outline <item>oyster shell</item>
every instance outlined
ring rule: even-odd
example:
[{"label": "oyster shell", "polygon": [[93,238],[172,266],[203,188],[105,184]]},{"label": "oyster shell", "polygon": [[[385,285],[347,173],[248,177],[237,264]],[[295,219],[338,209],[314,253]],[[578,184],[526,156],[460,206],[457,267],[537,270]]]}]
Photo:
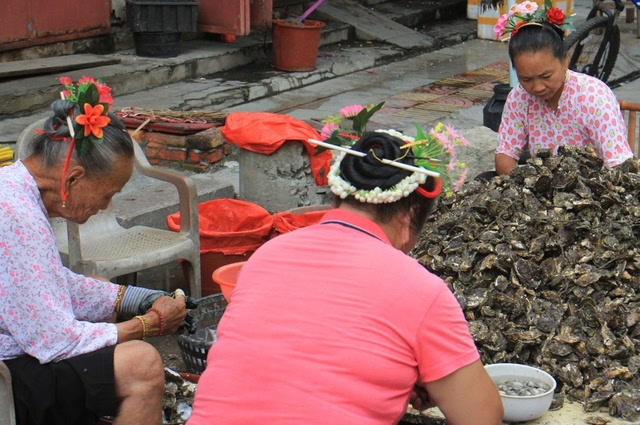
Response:
[{"label": "oyster shell", "polygon": [[556,156],[544,150],[507,176],[499,176],[487,182],[471,181],[453,196],[441,199],[436,211],[429,219],[412,254],[426,267],[448,283],[462,306],[484,363],[515,362],[535,365],[552,374],[558,381],[555,405],[561,405],[564,397],[582,402],[588,412],[606,406],[611,413],[629,420],[640,412],[640,236],[640,163],[634,158],[613,169],[604,168],[592,149],[579,150],[561,147]]}]

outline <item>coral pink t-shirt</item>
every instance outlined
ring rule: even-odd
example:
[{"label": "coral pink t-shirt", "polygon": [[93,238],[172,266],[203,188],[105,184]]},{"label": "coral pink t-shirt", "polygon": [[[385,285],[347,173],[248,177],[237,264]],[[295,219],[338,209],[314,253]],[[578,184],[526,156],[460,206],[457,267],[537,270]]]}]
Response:
[{"label": "coral pink t-shirt", "polygon": [[255,253],[241,270],[236,287],[218,328],[218,340],[209,351],[207,368],[200,379],[189,425],[228,424],[385,424],[397,423],[406,409],[410,392],[415,382],[438,380],[477,360],[479,356],[458,302],[443,281],[429,272],[414,259],[391,246],[387,237],[378,225],[358,215],[340,210],[330,210],[323,218],[323,223],[303,228],[270,240]]},{"label": "coral pink t-shirt", "polygon": [[499,130],[499,143],[496,152],[518,159],[524,147],[529,144],[530,154],[535,155],[540,149],[550,149],[557,153],[558,148],[563,145],[578,147],[591,146],[607,167],[612,167],[620,164],[633,155],[627,140],[624,120],[614,94],[606,84],[596,78],[569,70],[559,102],[557,111],[547,106],[546,102],[530,94],[519,84],[511,90],[506,101]]}]

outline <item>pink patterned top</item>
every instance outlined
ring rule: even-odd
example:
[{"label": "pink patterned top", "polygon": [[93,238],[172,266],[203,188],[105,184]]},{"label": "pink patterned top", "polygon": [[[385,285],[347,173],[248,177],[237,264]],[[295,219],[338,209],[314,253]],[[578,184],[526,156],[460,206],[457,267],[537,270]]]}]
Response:
[{"label": "pink patterned top", "polygon": [[42,363],[61,360],[93,351],[117,343],[117,329],[113,323],[93,323],[106,320],[114,311],[118,285],[78,275],[62,265],[53,232],[36,182],[21,161],[0,169],[0,284],[0,360],[12,359],[26,353],[36,358]]},{"label": "pink patterned top", "polygon": [[627,141],[625,124],[615,96],[606,84],[595,78],[569,70],[559,102],[557,112],[548,107],[544,101],[528,93],[519,84],[511,90],[506,101],[499,130],[499,143],[496,152],[518,159],[528,141],[532,156],[541,149],[552,149],[555,154],[559,146],[567,144],[576,147],[591,146],[608,167],[613,167],[634,156]]}]

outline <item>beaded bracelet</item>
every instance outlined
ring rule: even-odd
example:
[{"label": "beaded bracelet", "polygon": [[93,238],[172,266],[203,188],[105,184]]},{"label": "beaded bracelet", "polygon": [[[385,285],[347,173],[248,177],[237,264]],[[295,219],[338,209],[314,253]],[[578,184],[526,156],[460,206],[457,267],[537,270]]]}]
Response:
[{"label": "beaded bracelet", "polygon": [[147,337],[149,333],[149,325],[145,317],[141,315],[135,316],[135,318],[136,319],[138,319],[142,324],[143,330],[142,339],[148,338]]},{"label": "beaded bracelet", "polygon": [[116,314],[120,314],[121,306],[124,295],[126,288],[124,285],[120,285],[118,290],[116,299],[115,304],[115,310]]},{"label": "beaded bracelet", "polygon": [[162,336],[164,333],[165,327],[165,323],[164,318],[162,314],[158,309],[154,308],[151,308],[147,311],[149,312],[153,312],[157,314],[159,318],[160,323],[159,328],[160,326],[159,332],[159,336]]}]

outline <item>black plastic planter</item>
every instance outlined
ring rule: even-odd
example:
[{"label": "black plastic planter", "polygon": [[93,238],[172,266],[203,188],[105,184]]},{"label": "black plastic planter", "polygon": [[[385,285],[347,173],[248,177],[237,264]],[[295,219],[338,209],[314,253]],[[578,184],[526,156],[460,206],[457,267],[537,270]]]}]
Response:
[{"label": "black plastic planter", "polygon": [[499,128],[504,107],[508,95],[511,90],[511,86],[508,84],[496,84],[493,89],[494,90],[494,94],[483,108],[483,125],[497,132]]},{"label": "black plastic planter", "polygon": [[181,32],[197,32],[197,14],[199,1],[189,0],[167,1],[145,0],[126,0],[127,21],[134,35],[135,53],[140,56],[157,57],[176,57],[180,51]]},{"label": "black plastic planter", "polygon": [[136,55],[147,57],[156,57],[165,58],[178,56],[180,52],[180,45],[181,33],[140,32],[138,33],[134,33],[134,40]]}]

